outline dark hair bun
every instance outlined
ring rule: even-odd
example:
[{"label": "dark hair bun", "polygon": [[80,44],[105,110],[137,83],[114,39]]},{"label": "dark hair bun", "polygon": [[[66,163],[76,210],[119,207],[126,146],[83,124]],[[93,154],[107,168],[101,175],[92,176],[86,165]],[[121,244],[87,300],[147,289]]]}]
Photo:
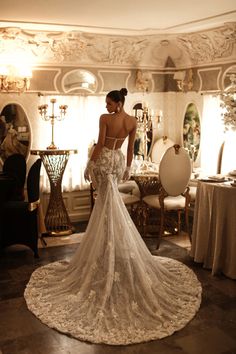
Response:
[{"label": "dark hair bun", "polygon": [[123,96],[127,96],[128,91],[127,90],[126,88],[122,88],[121,87],[120,92]]}]

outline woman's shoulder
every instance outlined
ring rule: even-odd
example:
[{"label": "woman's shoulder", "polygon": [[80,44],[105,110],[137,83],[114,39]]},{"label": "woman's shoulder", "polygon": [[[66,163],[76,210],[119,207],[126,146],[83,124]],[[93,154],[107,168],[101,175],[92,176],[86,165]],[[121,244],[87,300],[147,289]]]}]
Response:
[{"label": "woman's shoulder", "polygon": [[101,115],[100,118],[102,120],[106,120],[110,118],[111,116],[112,118],[112,114],[106,113],[105,113]]},{"label": "woman's shoulder", "polygon": [[137,121],[136,117],[131,115],[127,114],[127,119],[134,125],[136,125]]}]

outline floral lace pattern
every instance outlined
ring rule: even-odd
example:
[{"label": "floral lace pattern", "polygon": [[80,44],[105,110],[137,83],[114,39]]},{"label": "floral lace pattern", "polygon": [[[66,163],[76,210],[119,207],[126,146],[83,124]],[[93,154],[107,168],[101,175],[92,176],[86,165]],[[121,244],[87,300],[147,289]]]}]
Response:
[{"label": "floral lace pattern", "polygon": [[84,237],[82,241],[70,262],[58,261],[39,268],[33,273],[24,294],[28,308],[45,324],[62,332],[67,333],[79,339],[97,343],[105,343],[113,345],[124,345],[132,343],[138,343],[165,337],[182,328],[193,318],[199,308],[201,301],[201,286],[193,271],[183,264],[179,262],[168,258],[152,256],[136,229],[118,192],[117,182],[122,176],[124,169],[124,158],[120,150],[111,150],[104,147],[94,171],[98,185],[98,196]]}]

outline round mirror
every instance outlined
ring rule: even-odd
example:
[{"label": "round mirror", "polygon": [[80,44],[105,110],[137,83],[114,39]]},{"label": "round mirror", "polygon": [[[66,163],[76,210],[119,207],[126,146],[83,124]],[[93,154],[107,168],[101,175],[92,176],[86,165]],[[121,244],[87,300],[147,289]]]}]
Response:
[{"label": "round mirror", "polygon": [[188,151],[190,158],[194,161],[196,160],[198,155],[200,144],[200,120],[198,111],[196,106],[194,103],[190,103],[187,107],[184,118],[183,129],[183,144],[186,149]]},{"label": "round mirror", "polygon": [[97,80],[95,76],[91,72],[84,70],[80,69],[76,69],[76,70],[71,71],[64,76],[62,80],[62,86],[65,93],[93,93],[96,91],[97,85]]},{"label": "round mirror", "polygon": [[29,153],[30,137],[30,129],[26,114],[21,106],[17,104],[7,104],[2,110],[0,116],[0,158],[3,163],[7,157],[15,153],[21,153],[26,159]]}]

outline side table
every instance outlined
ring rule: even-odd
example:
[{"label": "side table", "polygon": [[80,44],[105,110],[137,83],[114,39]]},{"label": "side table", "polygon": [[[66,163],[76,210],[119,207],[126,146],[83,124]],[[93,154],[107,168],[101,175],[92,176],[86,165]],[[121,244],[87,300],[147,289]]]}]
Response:
[{"label": "side table", "polygon": [[70,154],[74,154],[78,151],[74,149],[62,150],[57,149],[53,150],[47,149],[49,150],[32,150],[29,152],[33,155],[39,155],[43,163],[49,178],[50,186],[50,195],[49,202],[45,218],[45,223],[48,233],[52,236],[64,236],[69,235],[73,233],[73,228],[71,223],[63,200],[61,186],[62,179]]}]

